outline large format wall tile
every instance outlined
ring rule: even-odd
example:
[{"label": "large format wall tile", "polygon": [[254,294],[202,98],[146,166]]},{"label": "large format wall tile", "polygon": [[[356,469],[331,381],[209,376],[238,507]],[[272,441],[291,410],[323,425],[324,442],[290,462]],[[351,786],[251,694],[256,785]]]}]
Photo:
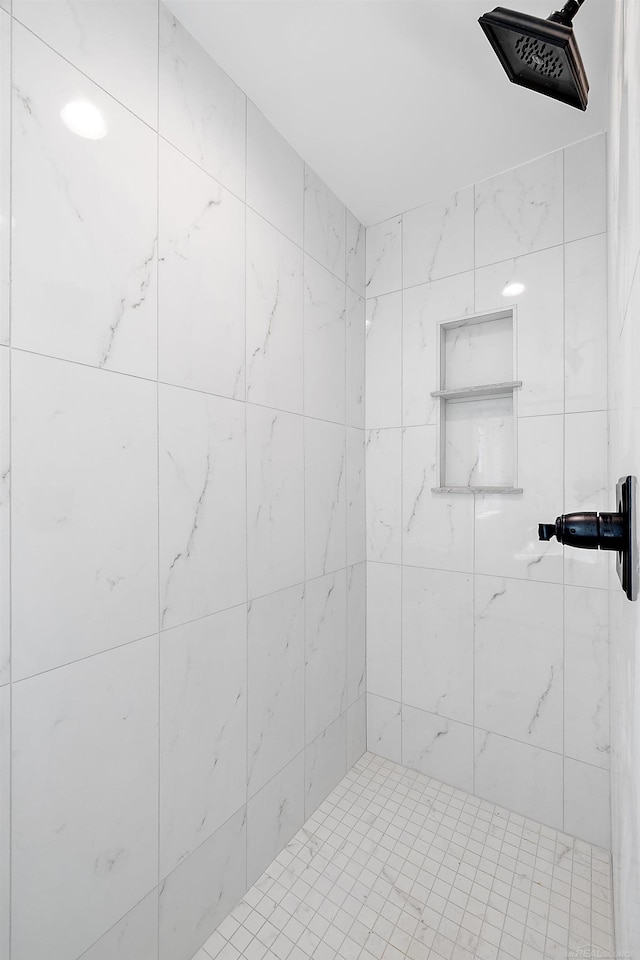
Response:
[{"label": "large format wall tile", "polygon": [[[13,686],[13,889],[12,956],[17,960],[48,956],[53,960],[77,957],[150,891],[157,883],[158,663],[157,638],[149,638],[29,679]],[[32,922],[37,908],[38,923]]]},{"label": "large format wall tile", "polygon": [[304,256],[304,411],[307,416],[344,423],[346,405],[345,382],[346,323],[345,288],[332,274],[309,257]]},{"label": "large format wall tile", "polygon": [[366,563],[359,563],[347,568],[347,705],[351,706],[365,694],[366,687]]},{"label": "large format wall tile", "polygon": [[473,497],[437,494],[431,489],[438,486],[436,463],[436,426],[406,428],[403,432],[403,505],[402,528],[403,562],[410,565],[468,572],[472,571],[474,534],[473,519]]},{"label": "large format wall tile", "polygon": [[[10,681],[11,580],[10,573],[11,556],[10,519],[10,351],[8,347],[0,346],[0,687]],[[361,550],[365,549],[363,528]]]},{"label": "large format wall tile", "polygon": [[563,829],[563,756],[475,728],[475,792],[480,797],[530,817],[557,829]]},{"label": "large format wall tile", "polygon": [[138,0],[134,2],[87,3],[80,0],[15,0],[12,11],[14,16],[50,46],[152,127],[157,127],[158,91],[158,3],[154,0]]},{"label": "large format wall tile", "polygon": [[250,797],[255,795],[266,783],[304,748],[304,716],[305,706],[304,673],[305,652],[304,647],[305,617],[304,589],[301,585],[289,588],[252,601],[249,606],[248,624],[248,784]]},{"label": "large format wall tile", "polygon": [[160,454],[160,621],[163,629],[242,603],[246,598],[245,410],[240,403],[173,387],[161,386],[159,394]]},{"label": "large format wall tile", "polygon": [[8,684],[0,687],[0,766],[2,773],[0,780],[0,951],[4,957],[10,957],[10,922],[11,904],[10,879],[11,793],[10,771],[11,767],[11,738],[10,734],[11,712],[11,693]]},{"label": "large format wall tile", "polygon": [[11,204],[11,117],[12,95],[11,62],[11,45],[12,19],[5,10],[0,10],[0,139],[5,146],[0,155],[0,344],[8,343],[10,336],[10,318],[11,222],[10,212]]},{"label": "large format wall tile", "polygon": [[304,170],[304,162],[257,108],[249,101],[247,105],[247,152],[246,203],[300,247],[303,242]]},{"label": "large format wall tile", "polygon": [[365,272],[366,268],[365,257],[365,245],[366,229],[348,209],[346,215],[346,284],[362,298],[365,293]]},{"label": "large format wall tile", "polygon": [[[564,501],[567,511],[598,511],[618,508],[614,502],[615,490],[609,489],[606,456],[594,456],[594,451],[606,451],[608,439],[606,411],[572,414],[565,417],[564,455],[565,477]],[[598,550],[584,550],[568,547],[565,551],[564,576],[566,584],[607,588],[609,570],[615,566],[615,554]]]},{"label": "large format wall tile", "polygon": [[400,703],[369,693],[367,697],[367,739],[368,749],[375,754],[396,762],[401,762],[401,713],[402,709]]},{"label": "large format wall tile", "polygon": [[[157,138],[153,131],[18,24],[14,23],[13,171],[12,192],[12,342],[15,347],[151,378],[156,376],[157,237],[156,206]],[[108,131],[102,140],[90,140],[72,133],[60,119],[61,108],[80,99],[89,100],[102,114]]]},{"label": "large format wall tile", "polygon": [[401,700],[402,569],[399,564],[367,562],[367,595],[366,599],[367,619],[367,692],[397,701]]},{"label": "large format wall tile", "polygon": [[399,427],[402,422],[402,293],[398,292],[368,300],[366,304],[366,428]]},{"label": "large format wall tile", "polygon": [[608,769],[610,749],[609,700],[609,648],[607,595],[605,591],[565,586],[565,611],[564,752],[568,757]]},{"label": "large format wall tile", "polygon": [[347,704],[346,678],[347,655],[346,616],[346,572],[342,571],[307,582],[305,593],[306,636],[305,641],[305,739],[307,746],[345,711]]},{"label": "large format wall tile", "polygon": [[474,266],[473,231],[474,209],[474,190],[470,187],[453,194],[444,200],[435,201],[410,211],[403,216],[403,286],[408,287],[471,270]]},{"label": "large format wall tile", "polygon": [[602,233],[607,230],[606,161],[606,134],[603,133],[564,148],[564,216],[565,242]]},{"label": "large format wall tile", "polygon": [[403,397],[403,422],[404,426],[432,424],[436,423],[437,401],[429,394],[440,389],[439,369],[440,345],[440,322],[459,319],[473,312],[474,302],[474,273],[471,271],[418,286],[403,292],[403,331],[402,335],[403,357],[402,381]]},{"label": "large format wall tile", "polygon": [[303,257],[300,249],[262,218],[248,208],[247,216],[246,341],[247,399],[252,402],[297,413],[303,413]]},{"label": "large format wall tile", "polygon": [[366,278],[365,285],[367,298],[379,296],[383,294],[402,289],[402,217],[384,221],[367,229],[366,240]]},{"label": "large format wall tile", "polygon": [[473,784],[473,727],[459,722],[441,717],[407,705],[402,705],[402,763],[412,768],[465,791],[471,791]]},{"label": "large format wall tile", "polygon": [[345,427],[307,418],[305,422],[305,529],[306,551],[306,578],[313,578],[344,567],[346,563],[346,458]]},{"label": "large format wall tile", "polygon": [[609,849],[611,842],[609,825],[611,821],[610,808],[610,781],[608,771],[565,757],[564,777],[565,781],[564,798],[564,831],[605,848]]},{"label": "large format wall tile", "polygon": [[365,492],[365,431],[347,426],[346,431],[346,509],[347,537],[346,548],[348,565],[361,562],[366,559],[366,515]]},{"label": "large format wall tile", "polygon": [[366,709],[366,694],[363,694],[357,701],[348,708],[346,716],[347,720],[347,771],[362,757],[367,748]]},{"label": "large format wall tile", "polygon": [[246,891],[246,808],[243,806],[209,838],[205,841],[162,882],[159,893],[159,960],[191,960],[194,954]]},{"label": "large format wall tile", "polygon": [[367,560],[391,562],[399,563],[401,559],[401,497],[402,431],[398,429],[380,429],[366,432],[366,471]]},{"label": "large format wall tile", "polygon": [[120,960],[157,960],[158,952],[158,891],[155,887],[151,892],[81,956],[78,960],[113,960],[115,956]]},{"label": "large format wall tile", "polygon": [[304,767],[304,754],[301,752],[248,802],[247,809],[247,885],[253,884],[276,856],[304,823],[304,794],[305,790]]},{"label": "large format wall tile", "polygon": [[563,593],[561,585],[527,582],[477,576],[475,603],[475,722],[479,727],[536,746],[561,753],[563,746]]},{"label": "large format wall tile", "polygon": [[174,16],[161,4],[160,8],[159,55],[159,130],[161,135],[235,194],[244,199],[245,167],[246,96],[205,52]]},{"label": "large format wall tile", "polygon": [[540,250],[563,242],[563,153],[558,151],[482,182],[475,187],[475,262],[477,267]]},{"label": "large format wall tile", "polygon": [[257,597],[303,581],[305,557],[304,522],[304,463],[303,418],[247,404],[247,501],[249,597]]},{"label": "large format wall tile", "polygon": [[365,424],[365,301],[351,290],[347,288],[346,293],[346,423],[352,426],[363,428]]},{"label": "large format wall tile", "polygon": [[[499,310],[515,306],[517,313],[515,328],[517,353],[514,379],[522,380],[522,387],[516,392],[518,416],[537,416],[563,412],[564,402],[563,321],[563,247],[559,247],[495,264],[476,271],[476,311],[481,312]],[[505,286],[514,282],[522,283],[526,289],[516,297],[506,299],[502,292]]]},{"label": "large format wall tile", "polygon": [[310,167],[305,166],[304,216],[304,250],[341,280],[345,280],[345,207]]},{"label": "large format wall tile", "polygon": [[246,798],[247,709],[247,633],[246,606],[242,605],[163,632],[160,643],[160,878],[165,877],[242,806]]},{"label": "large format wall tile", "polygon": [[338,719],[327,728],[305,749],[305,819],[311,815],[346,773],[346,714],[342,714]]},{"label": "large format wall tile", "polygon": [[607,241],[605,233],[565,245],[565,405],[567,413],[592,410],[605,410],[607,406]]},{"label": "large format wall tile", "polygon": [[245,207],[241,202],[172,146],[161,141],[159,176],[159,280],[162,292],[158,313],[158,372],[160,380],[236,399],[245,399]]},{"label": "large format wall tile", "polygon": [[12,438],[12,500],[13,678],[18,679],[156,632],[158,624],[157,603],[157,483],[156,386],[149,382],[15,351],[13,355]]},{"label": "large format wall tile", "polygon": [[402,702],[451,719],[473,723],[473,581],[471,576],[446,571],[426,570],[406,567],[403,572],[402,633]]}]

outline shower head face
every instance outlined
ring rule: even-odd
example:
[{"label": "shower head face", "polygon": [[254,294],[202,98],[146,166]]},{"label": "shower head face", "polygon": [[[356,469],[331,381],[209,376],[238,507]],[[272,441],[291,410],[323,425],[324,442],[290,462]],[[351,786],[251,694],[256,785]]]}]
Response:
[{"label": "shower head face", "polygon": [[508,76],[512,82],[563,102],[585,111],[587,106],[589,85],[572,27],[551,20],[543,19],[497,7],[491,12],[479,18],[479,22]]}]

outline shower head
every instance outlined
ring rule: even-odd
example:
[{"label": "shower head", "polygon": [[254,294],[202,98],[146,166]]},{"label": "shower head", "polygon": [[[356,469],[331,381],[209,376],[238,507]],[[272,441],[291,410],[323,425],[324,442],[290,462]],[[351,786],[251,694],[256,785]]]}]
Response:
[{"label": "shower head", "polygon": [[589,85],[572,26],[572,19],[584,0],[569,0],[561,10],[544,19],[498,7],[479,18],[479,23],[496,53],[511,82],[531,89],[580,109],[586,111]]}]

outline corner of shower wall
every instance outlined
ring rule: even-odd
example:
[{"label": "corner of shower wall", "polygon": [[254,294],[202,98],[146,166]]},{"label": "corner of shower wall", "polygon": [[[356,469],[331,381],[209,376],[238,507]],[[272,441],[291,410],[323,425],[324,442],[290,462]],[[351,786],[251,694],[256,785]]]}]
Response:
[{"label": "corner of shower wall", "polygon": [[[164,6],[156,2],[76,4],[0,0],[1,257],[0,430],[0,953],[12,960],[111,960],[117,954],[148,960],[188,960],[365,749],[364,228]],[[59,111],[80,96],[101,113],[107,135],[90,143],[63,126]],[[11,844],[13,890],[7,885]]]},{"label": "corner of shower wall", "polygon": [[[607,558],[538,541],[536,524],[567,509],[605,509],[611,500],[607,471],[606,137],[603,133],[367,228],[366,432],[367,436],[367,649],[368,749],[566,832],[608,848],[610,835]],[[439,390],[439,323],[505,310],[513,309],[517,346],[513,379],[523,382],[515,391],[519,494],[436,494],[439,435],[433,391]]]}]

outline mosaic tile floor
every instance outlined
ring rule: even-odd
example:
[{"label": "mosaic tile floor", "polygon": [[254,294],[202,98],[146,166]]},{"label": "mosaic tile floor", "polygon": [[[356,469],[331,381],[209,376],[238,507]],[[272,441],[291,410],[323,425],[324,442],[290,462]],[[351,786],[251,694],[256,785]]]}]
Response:
[{"label": "mosaic tile floor", "polygon": [[376,756],[365,754],[226,918],[193,960],[424,960],[438,957],[442,960],[533,960],[538,958],[603,957],[613,954],[609,853]]}]

